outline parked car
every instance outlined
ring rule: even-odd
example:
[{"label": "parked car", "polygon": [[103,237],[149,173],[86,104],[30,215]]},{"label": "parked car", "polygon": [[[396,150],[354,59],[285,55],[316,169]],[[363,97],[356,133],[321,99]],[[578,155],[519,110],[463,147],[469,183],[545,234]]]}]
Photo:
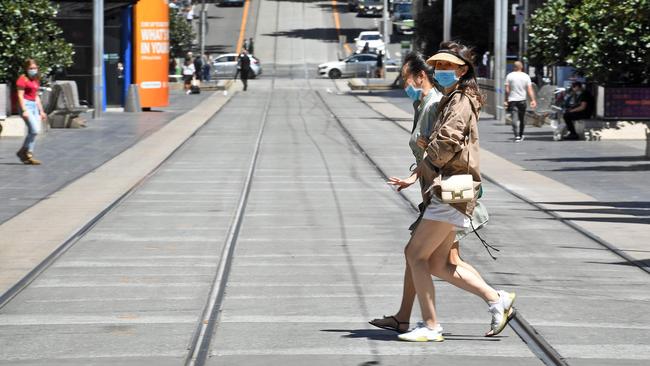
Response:
[{"label": "parked car", "polygon": [[[215,77],[220,78],[232,78],[235,76],[237,69],[237,60],[238,54],[234,53],[230,53],[228,54],[223,54],[216,57],[213,62],[212,72]],[[251,55],[249,55],[251,62],[250,67],[254,74],[249,76],[251,78],[255,78],[262,74],[262,67],[258,59]]]},{"label": "parked car", "polygon": [[217,4],[216,5],[221,7],[230,6],[238,6],[243,7],[244,5],[244,0],[219,0]]},{"label": "parked car", "polygon": [[383,12],[383,0],[358,0],[357,11],[357,16],[366,16],[370,15],[377,16],[382,16]]},{"label": "parked car", "polygon": [[372,53],[376,53],[380,51],[385,53],[385,45],[382,34],[376,31],[362,31],[358,37],[354,39],[357,53],[361,53],[366,43],[368,43],[369,47],[369,51]]},{"label": "parked car", "polygon": [[[374,68],[376,67],[377,58],[377,54],[354,54],[342,60],[324,63],[318,66],[318,72],[320,77],[328,77],[332,79],[337,79],[343,77],[366,76],[366,72],[369,71],[373,75]],[[396,61],[391,59],[384,59],[384,64],[387,71],[396,69],[397,65]]]}]

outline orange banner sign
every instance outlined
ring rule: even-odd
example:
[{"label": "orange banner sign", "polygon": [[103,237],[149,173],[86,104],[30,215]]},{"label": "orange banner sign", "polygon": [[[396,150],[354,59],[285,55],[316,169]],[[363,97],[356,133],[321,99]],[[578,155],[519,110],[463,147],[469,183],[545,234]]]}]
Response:
[{"label": "orange banner sign", "polygon": [[167,106],[169,102],[168,69],[169,57],[169,9],[167,0],[139,0],[134,8],[134,46],[135,82],[139,87],[141,107],[154,107]]}]

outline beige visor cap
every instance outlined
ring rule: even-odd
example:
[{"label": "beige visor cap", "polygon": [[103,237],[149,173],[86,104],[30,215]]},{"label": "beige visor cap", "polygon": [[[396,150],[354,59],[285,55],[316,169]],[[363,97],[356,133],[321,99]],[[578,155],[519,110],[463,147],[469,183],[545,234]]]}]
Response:
[{"label": "beige visor cap", "polygon": [[463,65],[467,64],[460,58],[452,54],[444,52],[440,52],[436,54],[435,54],[429,58],[426,62],[427,64],[431,66],[435,66],[436,62],[439,61],[446,61],[459,65]]}]

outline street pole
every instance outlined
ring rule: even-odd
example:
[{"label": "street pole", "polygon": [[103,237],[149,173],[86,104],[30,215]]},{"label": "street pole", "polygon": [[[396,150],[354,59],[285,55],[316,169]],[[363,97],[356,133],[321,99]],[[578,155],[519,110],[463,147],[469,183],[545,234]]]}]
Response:
[{"label": "street pole", "polygon": [[[524,21],[522,29],[523,33],[523,40],[522,44],[523,48],[522,54],[523,54],[522,58],[526,57],[527,53],[528,45],[528,32],[529,10],[529,0],[524,0]],[[526,71],[527,73],[528,71],[528,67],[529,65],[527,57],[526,59],[525,65]]]},{"label": "street pole", "polygon": [[495,0],[494,29],[494,80],[496,120],[501,121],[504,115],[503,104],[505,100],[505,96],[504,87],[506,66],[507,36],[508,4],[508,0]]},{"label": "street pole", "polygon": [[383,32],[385,48],[384,53],[384,55],[387,59],[388,55],[388,46],[390,42],[390,38],[388,33],[389,29],[388,24],[389,20],[388,11],[388,0],[384,0],[383,3]]},{"label": "street pole", "polygon": [[452,0],[444,0],[443,19],[443,41],[449,41],[451,38],[452,11]]},{"label": "street pole", "polygon": [[[523,62],[524,52],[524,22],[521,22],[518,26],[518,59]],[[519,0],[519,5],[522,9],[524,6],[524,0]]]},{"label": "street pole", "polygon": [[200,43],[200,52],[201,58],[205,51],[205,43],[206,17],[205,0],[202,0],[201,3],[199,31]]},{"label": "street pole", "polygon": [[93,118],[97,119],[102,116],[103,108],[103,67],[104,61],[103,57],[104,51],[104,0],[94,0],[93,9],[93,97]]}]

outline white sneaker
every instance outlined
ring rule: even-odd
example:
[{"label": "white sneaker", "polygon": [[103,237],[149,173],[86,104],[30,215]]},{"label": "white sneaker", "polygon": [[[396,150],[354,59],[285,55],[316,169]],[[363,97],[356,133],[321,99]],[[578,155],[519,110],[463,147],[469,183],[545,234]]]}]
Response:
[{"label": "white sneaker", "polygon": [[[437,324],[434,330],[438,331],[441,335],[442,334],[444,330],[441,324]],[[417,321],[416,328],[425,326],[423,321],[419,321],[418,323]]]},{"label": "white sneaker", "polygon": [[436,327],[436,329],[430,329],[423,324],[425,323],[418,323],[418,326],[409,332],[398,335],[398,339],[403,341],[418,342],[426,342],[430,341],[439,342],[445,341],[441,331],[438,330],[439,326]]},{"label": "white sneaker", "polygon": [[500,290],[502,291],[498,291],[499,299],[493,303],[489,303],[489,307],[488,312],[492,314],[491,330],[486,333],[486,337],[489,337],[497,335],[505,328],[510,319],[511,309],[516,296],[515,293],[510,293]]}]

